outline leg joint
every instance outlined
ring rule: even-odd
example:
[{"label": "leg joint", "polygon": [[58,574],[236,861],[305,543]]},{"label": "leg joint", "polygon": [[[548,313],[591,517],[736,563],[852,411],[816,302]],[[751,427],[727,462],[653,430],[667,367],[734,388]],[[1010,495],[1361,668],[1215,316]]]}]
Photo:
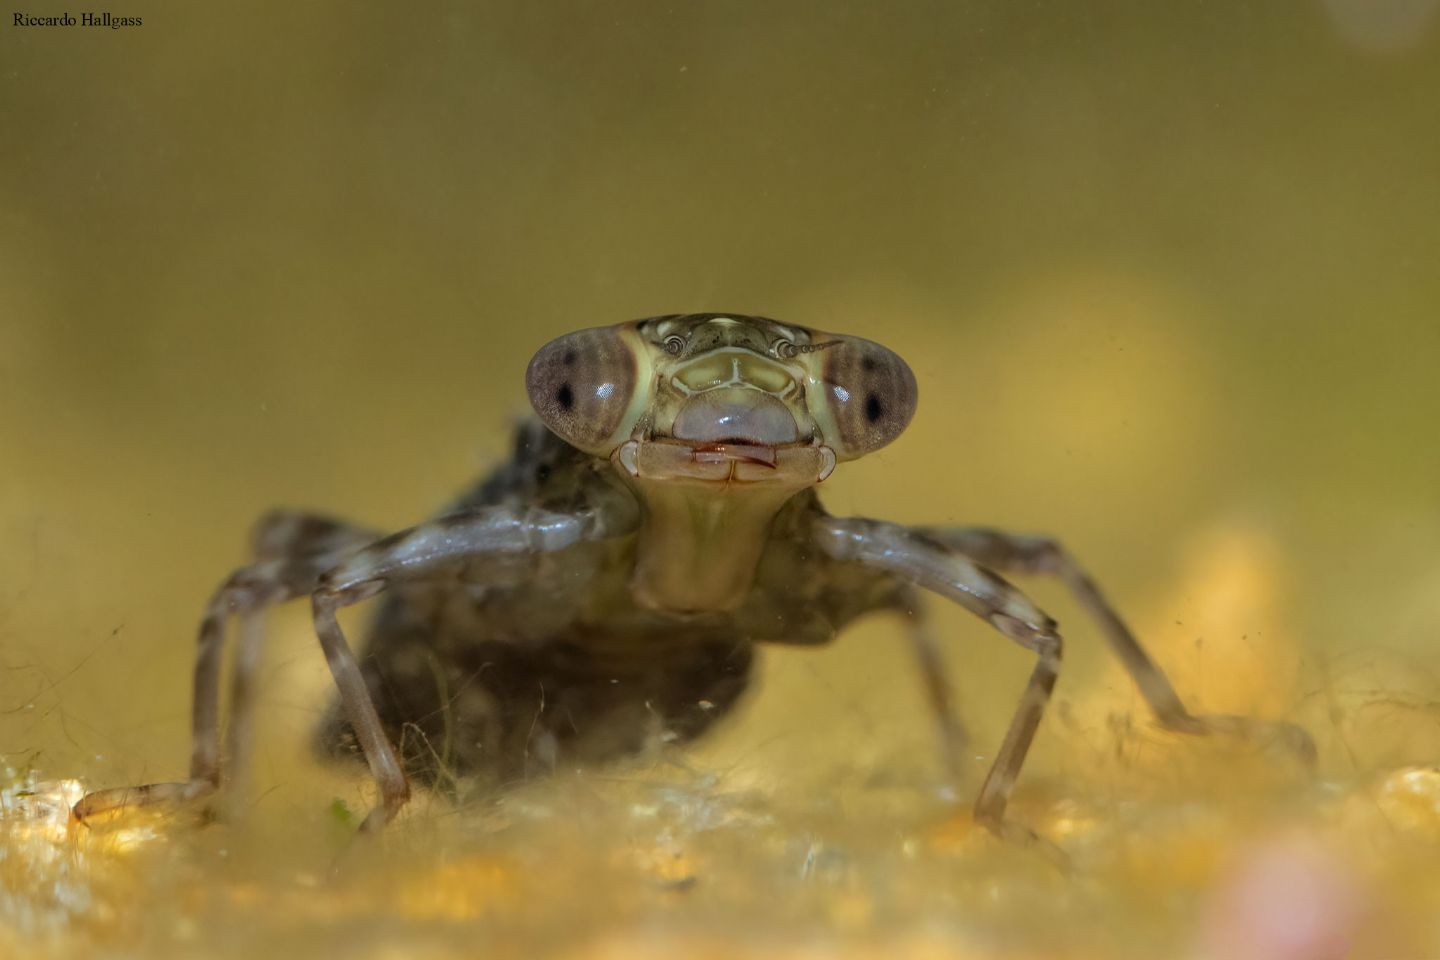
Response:
[{"label": "leg joint", "polygon": [[1047,535],[1033,539],[1029,566],[1033,572],[1054,575],[1062,574],[1065,570],[1073,565],[1070,556],[1058,539]]},{"label": "leg joint", "polygon": [[1022,646],[1044,657],[1058,660],[1062,657],[1063,640],[1054,621],[1047,618],[1039,624],[1033,624],[1009,615],[997,612],[990,616],[990,623],[1003,634]]},{"label": "leg joint", "polygon": [[321,576],[311,592],[312,608],[317,612],[324,610],[332,610],[368,599],[384,590],[386,583],[382,580],[363,580],[346,583],[342,582],[332,572]]}]

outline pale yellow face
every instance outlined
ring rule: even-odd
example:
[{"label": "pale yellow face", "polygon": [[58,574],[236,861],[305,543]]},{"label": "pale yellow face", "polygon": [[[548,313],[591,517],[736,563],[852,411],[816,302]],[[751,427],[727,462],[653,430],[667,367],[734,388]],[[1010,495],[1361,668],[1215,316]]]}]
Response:
[{"label": "pale yellow face", "polygon": [[633,475],[644,465],[674,477],[755,482],[784,477],[793,482],[810,472],[809,484],[825,478],[837,461],[857,458],[894,440],[913,417],[918,393],[912,372],[894,352],[866,339],[818,332],[760,317],[722,314],[695,314],[657,317],[567,334],[542,347],[529,364],[526,382],[532,404],[544,423],[567,442],[599,457],[614,458]]}]

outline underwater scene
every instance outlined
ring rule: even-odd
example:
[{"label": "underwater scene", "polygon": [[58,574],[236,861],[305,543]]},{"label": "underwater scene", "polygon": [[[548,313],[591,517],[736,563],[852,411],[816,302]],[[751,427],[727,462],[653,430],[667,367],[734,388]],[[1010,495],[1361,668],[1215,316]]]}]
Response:
[{"label": "underwater scene", "polygon": [[[902,0],[892,3],[648,2],[201,5],[151,0],[89,13],[47,0],[0,16],[0,957],[814,957],[1299,959],[1440,957],[1440,0],[1325,0],[1157,4]],[[647,316],[729,311],[882,343],[914,372],[915,416],[894,440],[838,463],[814,489],[830,514],[925,527],[978,526],[1054,538],[1096,584],[1193,712],[1253,718],[1240,732],[1192,735],[1159,725],[1092,608],[1053,567],[1004,571],[1064,633],[1063,663],[998,832],[974,808],[1038,661],[1035,652],[949,596],[922,590],[932,670],[895,609],[859,615],[831,642],[758,643],[750,682],[693,743],[664,723],[618,760],[571,765],[522,736],[518,774],[414,780],[411,800],[383,831],[358,833],[378,791],[365,766],[315,752],[336,689],[304,596],[265,609],[249,761],[224,796],[71,814],[86,793],[187,778],[196,639],[216,588],[249,562],[253,525],[274,508],[319,511],[384,535],[424,522],[512,456],[532,356],[554,337]],[[463,729],[466,702],[437,668],[438,732]],[[801,595],[821,558],[802,549],[769,578]],[[339,612],[361,659],[381,598]],[[432,733],[398,745],[447,772],[455,752]],[[952,762],[934,708],[936,675],[950,691]],[[537,588],[515,630],[556,612]],[[706,545],[717,570],[738,546],[721,535]],[[1315,755],[1270,730],[1304,729]]]}]

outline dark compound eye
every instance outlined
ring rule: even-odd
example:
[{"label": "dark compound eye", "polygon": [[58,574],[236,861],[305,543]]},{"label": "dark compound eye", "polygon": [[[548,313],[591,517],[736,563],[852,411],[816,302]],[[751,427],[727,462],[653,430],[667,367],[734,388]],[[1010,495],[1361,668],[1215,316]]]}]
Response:
[{"label": "dark compound eye", "polygon": [[822,373],[826,394],[825,400],[840,436],[828,439],[841,459],[852,459],[888,444],[902,432],[914,415],[918,399],[915,379],[907,364],[897,355],[883,346],[861,338],[845,337],[822,353]]},{"label": "dark compound eye", "polygon": [[614,328],[595,328],[566,335],[550,342],[540,349],[531,360],[526,375],[526,386],[532,406],[547,426],[568,443],[589,452],[608,453],[608,447],[619,430],[630,405],[636,382],[636,363],[629,347]]}]

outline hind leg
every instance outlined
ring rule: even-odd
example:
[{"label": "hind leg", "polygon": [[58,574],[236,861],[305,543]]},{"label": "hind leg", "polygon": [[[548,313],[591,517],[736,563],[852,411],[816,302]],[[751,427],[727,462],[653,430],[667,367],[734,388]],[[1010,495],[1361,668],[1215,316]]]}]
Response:
[{"label": "hind leg", "polygon": [[[269,606],[311,592],[319,574],[377,536],[371,531],[329,518],[293,512],[275,511],[261,518],[252,534],[253,563],[238,570],[212,594],[199,629],[193,682],[192,753],[188,780],[98,791],[84,796],[73,809],[77,820],[125,807],[180,804],[212,795],[228,777],[231,790],[242,790],[253,737],[255,675],[263,645],[262,615]],[[226,620],[235,613],[242,623],[233,661],[231,711],[228,740],[228,764],[222,764],[220,745],[220,679]]]},{"label": "hind leg", "polygon": [[1186,734],[1220,733],[1281,744],[1306,764],[1314,764],[1316,757],[1314,742],[1306,731],[1292,723],[1221,714],[1194,714],[1185,706],[1163,671],[1148,654],[1088,574],[1056,539],[1044,536],[1020,535],[987,528],[949,528],[925,527],[918,533],[995,570],[1052,575],[1064,583],[1101,629],[1111,649],[1134,680],[1141,695],[1163,728]]}]

